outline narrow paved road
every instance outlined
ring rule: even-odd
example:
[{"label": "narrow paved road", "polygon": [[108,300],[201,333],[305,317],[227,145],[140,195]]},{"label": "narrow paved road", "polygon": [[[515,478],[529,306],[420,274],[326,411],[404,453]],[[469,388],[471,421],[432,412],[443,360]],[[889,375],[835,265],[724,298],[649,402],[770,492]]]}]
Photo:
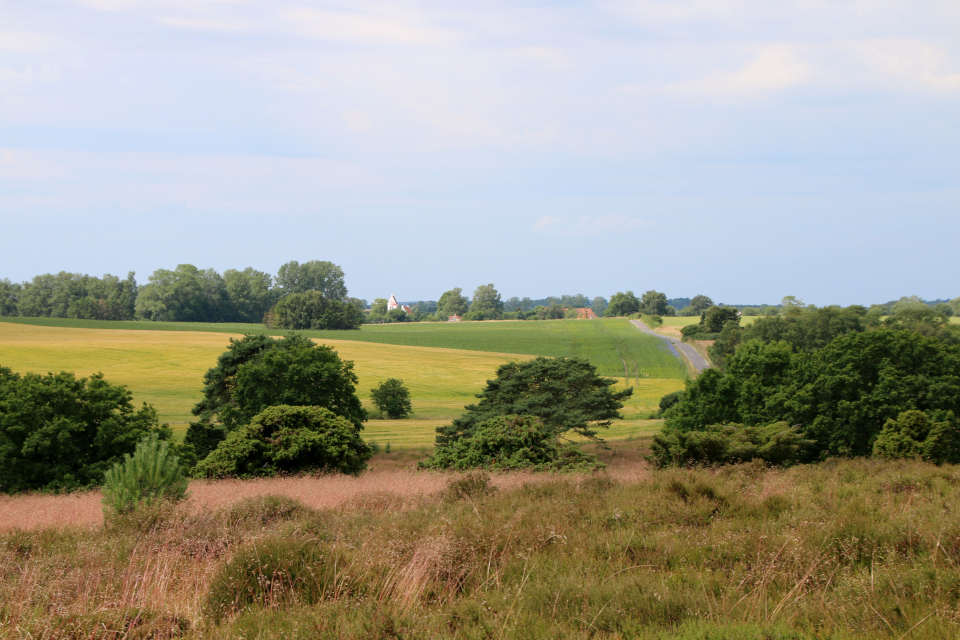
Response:
[{"label": "narrow paved road", "polygon": [[690,345],[683,343],[680,339],[656,333],[640,320],[631,320],[632,324],[642,331],[667,341],[674,351],[678,351],[690,361],[698,373],[702,372],[706,368],[710,366],[706,359]]}]

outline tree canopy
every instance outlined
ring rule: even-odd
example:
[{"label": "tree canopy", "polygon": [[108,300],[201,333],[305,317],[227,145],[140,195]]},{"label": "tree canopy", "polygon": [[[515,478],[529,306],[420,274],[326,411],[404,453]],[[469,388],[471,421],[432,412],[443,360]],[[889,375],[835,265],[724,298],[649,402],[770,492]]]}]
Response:
[{"label": "tree canopy", "polygon": [[402,380],[395,378],[389,378],[371,390],[371,399],[378,410],[381,418],[386,414],[389,419],[400,419],[407,418],[412,411],[412,407],[409,390],[405,387]]},{"label": "tree canopy", "polygon": [[453,421],[451,425],[438,428],[437,443],[447,443],[472,433],[481,422],[497,416],[512,415],[535,416],[556,434],[572,431],[587,437],[596,437],[597,429],[609,427],[610,420],[621,417],[619,411],[624,401],[632,395],[632,387],[616,392],[611,389],[616,380],[599,377],[589,361],[578,358],[552,358],[538,357],[521,363],[508,363],[498,368],[495,379],[487,381],[487,385],[478,396],[480,403],[465,406],[465,413]]},{"label": "tree canopy", "polygon": [[329,299],[321,291],[307,291],[302,293],[293,293],[281,298],[269,312],[264,322],[266,327],[299,330],[358,330],[363,322],[363,311],[356,304],[335,299]]},{"label": "tree canopy", "polygon": [[41,375],[29,373],[22,376],[0,366],[0,491],[15,492],[40,489],[51,490],[67,490],[100,485],[106,471],[126,454],[132,453],[142,438],[153,433],[166,440],[171,434],[169,427],[159,425],[156,410],[146,405],[136,411],[131,403],[132,396],[125,386],[109,384],[100,373],[81,379],[69,372]]},{"label": "tree canopy", "polygon": [[283,295],[316,291],[321,292],[326,299],[344,302],[349,294],[344,280],[345,276],[342,268],[328,261],[313,260],[302,264],[292,260],[279,268],[276,278],[277,285],[282,291]]},{"label": "tree canopy", "polygon": [[626,293],[618,292],[611,296],[610,300],[606,309],[604,315],[609,317],[624,316],[640,312],[640,302],[633,293],[632,291],[627,291]]},{"label": "tree canopy", "polygon": [[643,294],[641,299],[639,312],[644,314],[661,316],[668,315],[668,307],[667,298],[665,294],[654,290],[650,290]]},{"label": "tree canopy", "polygon": [[468,301],[466,297],[461,295],[463,289],[456,287],[442,294],[437,304],[437,315],[442,318],[446,318],[452,315],[462,315],[467,312],[468,305]]},{"label": "tree canopy", "polygon": [[218,358],[217,365],[205,372],[203,399],[192,409],[198,419],[188,430],[185,442],[194,447],[197,457],[203,459],[230,432],[245,424],[267,407],[280,404],[324,407],[347,419],[359,429],[366,416],[355,390],[357,379],[352,362],[341,360],[331,347],[317,345],[307,338],[295,334],[279,340],[263,335],[246,335],[239,339],[231,339],[229,349]]},{"label": "tree canopy", "polygon": [[876,438],[887,421],[910,409],[925,412],[934,422],[945,421],[955,425],[960,414],[960,348],[911,331],[883,329],[843,334],[814,352],[799,352],[787,341],[765,343],[757,339],[743,343],[727,358],[724,371],[709,369],[688,384],[679,401],[667,411],[666,431],[681,432],[703,429],[710,425],[739,423],[748,426],[762,426],[781,421],[800,427],[804,436],[815,441],[818,455],[870,455]]}]

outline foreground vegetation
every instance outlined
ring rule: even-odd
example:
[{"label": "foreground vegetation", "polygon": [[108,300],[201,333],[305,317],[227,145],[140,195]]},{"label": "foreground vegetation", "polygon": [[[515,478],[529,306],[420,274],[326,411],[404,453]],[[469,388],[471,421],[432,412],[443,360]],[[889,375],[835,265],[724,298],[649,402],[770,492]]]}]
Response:
[{"label": "foreground vegetation", "polygon": [[240,638],[414,638],[956,638],[960,623],[960,470],[912,461],[831,460],[784,471],[751,464],[712,469],[656,471],[642,481],[623,481],[610,474],[554,478],[491,494],[482,476],[450,476],[450,487],[439,493],[407,497],[383,493],[359,495],[335,508],[315,510],[284,498],[247,500],[212,511],[154,511],[137,518],[118,518],[99,530],[63,528],[0,535],[0,635],[27,638]]}]

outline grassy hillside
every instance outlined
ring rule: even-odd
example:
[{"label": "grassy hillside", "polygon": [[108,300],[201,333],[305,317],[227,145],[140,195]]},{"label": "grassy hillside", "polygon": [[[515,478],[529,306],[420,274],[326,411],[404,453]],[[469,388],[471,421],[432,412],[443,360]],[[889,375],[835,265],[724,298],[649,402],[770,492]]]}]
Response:
[{"label": "grassy hillside", "polygon": [[[102,371],[110,382],[127,385],[137,403],[147,402],[157,408],[162,418],[182,433],[191,417],[190,410],[200,397],[203,374],[227,347],[230,334],[109,329],[85,329],[0,322],[0,364],[19,372],[46,372],[67,370],[83,376]],[[369,401],[369,390],[388,377],[402,378],[411,391],[416,417],[423,420],[405,421],[370,421],[365,437],[398,444],[432,445],[435,427],[460,414],[502,363],[525,360],[530,355],[383,344],[356,341],[318,340],[335,348],[343,359],[353,360],[359,380],[358,393],[369,410],[373,408]],[[634,421],[655,408],[661,396],[684,386],[680,379],[631,380],[636,392],[623,413]]]},{"label": "grassy hillside", "polygon": [[[483,493],[457,475],[395,471],[348,478],[334,476],[191,483],[191,500],[179,511],[108,527],[98,526],[99,495],[0,497],[0,513],[20,513],[19,523],[41,520],[37,512],[65,514],[55,526],[0,534],[0,626],[16,638],[139,638],[230,639],[455,638],[637,640],[956,640],[960,616],[960,470],[912,461],[835,460],[783,470],[745,464],[718,469],[645,470],[636,462],[636,447],[624,447],[609,471],[589,476],[501,474],[492,478],[496,493]],[[444,483],[458,481],[472,493],[444,490]]]},{"label": "grassy hillside", "polygon": [[[345,341],[531,355],[586,357],[602,375],[615,377],[683,379],[687,376],[685,364],[674,357],[659,339],[644,334],[633,327],[624,319],[613,318],[591,321],[422,323],[365,325],[358,331],[304,331],[305,335],[324,341]],[[188,331],[240,334],[247,333],[284,333],[266,330],[260,325],[236,324],[96,321],[41,318],[2,318],[6,323],[19,323],[48,327],[100,329]]]}]

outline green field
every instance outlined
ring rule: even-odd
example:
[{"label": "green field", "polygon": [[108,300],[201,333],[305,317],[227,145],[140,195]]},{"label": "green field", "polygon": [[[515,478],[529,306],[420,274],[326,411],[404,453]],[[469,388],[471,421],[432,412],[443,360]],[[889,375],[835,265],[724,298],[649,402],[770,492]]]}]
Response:
[{"label": "green field", "polygon": [[[79,328],[5,322],[0,323],[0,364],[21,373],[71,371],[82,377],[102,371],[108,381],[129,387],[136,403],[146,402],[156,407],[162,420],[169,423],[181,435],[191,418],[190,410],[200,398],[203,374],[227,347],[229,338],[240,334],[179,331],[142,331],[129,328],[154,323],[118,323],[123,329]],[[389,377],[402,378],[412,394],[415,419],[402,421],[370,420],[364,437],[397,446],[420,446],[432,444],[436,427],[461,414],[464,406],[476,401],[476,395],[502,363],[529,359],[529,354],[384,344],[351,340],[317,340],[333,346],[343,358],[352,361],[359,379],[357,392],[368,409],[373,409],[369,399],[370,388]],[[682,388],[685,381],[679,377],[647,377],[628,381],[635,393],[621,412],[626,419],[609,432],[612,437],[629,437],[649,428],[638,422],[655,409],[663,395]],[[643,335],[632,327],[608,323],[594,329],[595,341],[607,347],[592,345],[583,337],[578,342],[580,356],[598,352],[602,348],[619,349],[631,363],[650,353],[651,357],[663,358],[659,350],[642,350],[651,340],[632,341],[633,335]],[[622,374],[616,377],[618,389],[628,385]],[[569,322],[591,330],[590,322]],[[338,332],[338,337],[361,332]],[[487,323],[493,327],[506,323]]]},{"label": "green field", "polygon": [[[353,341],[384,344],[556,357],[581,357],[590,361],[601,375],[628,379],[657,378],[682,380],[687,377],[686,365],[675,357],[662,341],[639,331],[624,318],[610,318],[593,321],[573,320],[515,322],[412,323],[403,324],[364,325],[359,331],[304,331],[299,333],[323,341]],[[216,332],[233,334],[254,333],[280,334],[284,332],[265,329],[262,325],[120,321],[98,321],[43,318],[2,318],[1,321],[39,326],[103,329]]]}]

